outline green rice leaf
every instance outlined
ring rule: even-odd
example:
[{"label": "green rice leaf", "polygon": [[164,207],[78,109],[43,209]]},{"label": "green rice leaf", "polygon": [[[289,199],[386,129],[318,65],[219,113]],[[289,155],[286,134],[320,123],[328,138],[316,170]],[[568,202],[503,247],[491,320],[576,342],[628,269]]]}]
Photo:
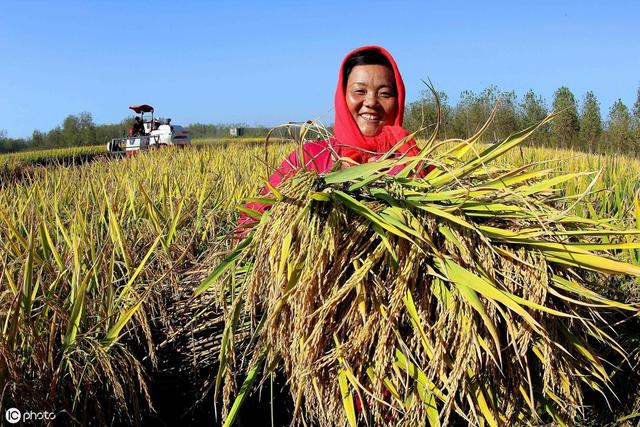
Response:
[{"label": "green rice leaf", "polygon": [[355,181],[358,180],[366,180],[374,174],[395,164],[398,160],[384,160],[380,161],[360,164],[333,172],[331,172],[324,177],[324,182],[329,185]]},{"label": "green rice leaf", "polygon": [[265,352],[263,350],[263,354],[255,365],[249,370],[248,374],[243,383],[238,394],[235,399],[227,417],[224,422],[223,427],[229,427],[233,425],[246,398],[250,392],[257,378],[258,371],[263,361]]},{"label": "green rice leaf", "polygon": [[242,252],[251,242],[253,238],[253,234],[251,234],[237,245],[232,253],[219,264],[214,270],[198,287],[194,293],[194,296],[198,296],[207,290],[211,285],[215,283],[220,276],[227,270],[232,267]]},{"label": "green rice leaf", "polygon": [[157,246],[162,239],[162,234],[159,234],[151,246],[126,284],[121,291],[116,299],[116,304],[120,303],[132,288],[133,284],[145,267],[149,259],[153,254]]}]

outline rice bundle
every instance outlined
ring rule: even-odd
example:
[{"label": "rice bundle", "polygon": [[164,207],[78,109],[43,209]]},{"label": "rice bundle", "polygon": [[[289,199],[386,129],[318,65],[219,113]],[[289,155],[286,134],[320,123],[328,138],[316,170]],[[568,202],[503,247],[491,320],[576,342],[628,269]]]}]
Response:
[{"label": "rice bundle", "polygon": [[[606,222],[572,216],[571,207],[553,187],[583,174],[553,175],[552,170],[531,170],[533,164],[513,170],[492,169],[487,163],[524,141],[538,126],[533,126],[465,160],[488,125],[466,141],[447,142],[448,149],[437,150],[435,140],[428,141],[419,156],[394,160],[390,158],[321,175],[303,170],[273,191],[272,208],[249,235],[197,290],[198,294],[215,285],[227,321],[219,353],[220,367],[216,381],[216,393],[222,390],[226,423],[231,425],[245,397],[277,368],[283,369],[295,406],[294,423],[327,426],[365,423],[439,426],[458,421],[491,426],[543,421],[568,422],[582,411],[583,395],[588,389],[610,397],[611,367],[605,362],[605,351],[625,355],[606,319],[613,314],[621,318],[638,314],[638,307],[609,299],[598,293],[594,280],[603,274],[640,275],[640,268],[614,259],[607,251],[640,247],[638,243],[615,243],[616,237],[639,232],[615,230]],[[426,157],[435,168],[420,179],[411,174]],[[401,172],[392,176],[390,170],[404,164]],[[241,388],[236,380],[247,374]]]}]

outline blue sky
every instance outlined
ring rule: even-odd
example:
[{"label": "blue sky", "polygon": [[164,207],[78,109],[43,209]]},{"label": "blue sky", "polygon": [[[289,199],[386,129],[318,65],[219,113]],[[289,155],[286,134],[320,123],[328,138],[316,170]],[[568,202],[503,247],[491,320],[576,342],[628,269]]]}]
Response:
[{"label": "blue sky", "polygon": [[347,51],[365,44],[381,44],[395,56],[404,78],[409,102],[417,98],[424,87],[420,80],[428,78],[455,103],[463,89],[479,91],[494,83],[500,90],[514,90],[519,96],[531,88],[551,103],[553,93],[559,86],[568,86],[580,101],[588,89],[599,98],[604,116],[619,97],[631,108],[640,82],[640,1],[517,1],[406,1],[196,1],[38,1],[0,0],[0,129],[5,129],[10,137],[27,137],[36,129],[46,131],[60,124],[67,115],[89,110],[96,123],[117,122],[128,115],[130,104],[147,103],[155,106],[158,115],[172,117],[177,124],[239,122],[268,125],[321,117],[325,123],[332,123],[332,102],[339,64]]}]

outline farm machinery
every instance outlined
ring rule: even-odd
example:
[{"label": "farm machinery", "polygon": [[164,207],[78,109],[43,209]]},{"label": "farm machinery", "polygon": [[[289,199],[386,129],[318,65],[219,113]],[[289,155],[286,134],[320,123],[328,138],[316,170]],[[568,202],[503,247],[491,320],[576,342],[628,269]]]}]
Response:
[{"label": "farm machinery", "polygon": [[[172,125],[170,118],[164,119],[154,118],[154,108],[146,104],[131,106],[128,108],[140,115],[140,125],[138,130],[135,126],[131,128],[128,137],[116,138],[111,139],[107,144],[107,151],[113,153],[125,153],[128,155],[133,155],[140,151],[159,148],[167,146],[174,146],[182,148],[187,145],[191,145],[191,136],[188,130],[178,125]],[[145,114],[151,114],[145,117]]]}]

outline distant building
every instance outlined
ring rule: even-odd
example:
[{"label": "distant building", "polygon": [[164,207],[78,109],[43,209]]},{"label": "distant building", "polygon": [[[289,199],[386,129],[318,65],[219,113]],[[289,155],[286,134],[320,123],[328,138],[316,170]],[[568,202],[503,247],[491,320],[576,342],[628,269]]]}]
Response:
[{"label": "distant building", "polygon": [[244,131],[244,128],[230,128],[230,136],[234,137],[238,137],[243,135]]}]

